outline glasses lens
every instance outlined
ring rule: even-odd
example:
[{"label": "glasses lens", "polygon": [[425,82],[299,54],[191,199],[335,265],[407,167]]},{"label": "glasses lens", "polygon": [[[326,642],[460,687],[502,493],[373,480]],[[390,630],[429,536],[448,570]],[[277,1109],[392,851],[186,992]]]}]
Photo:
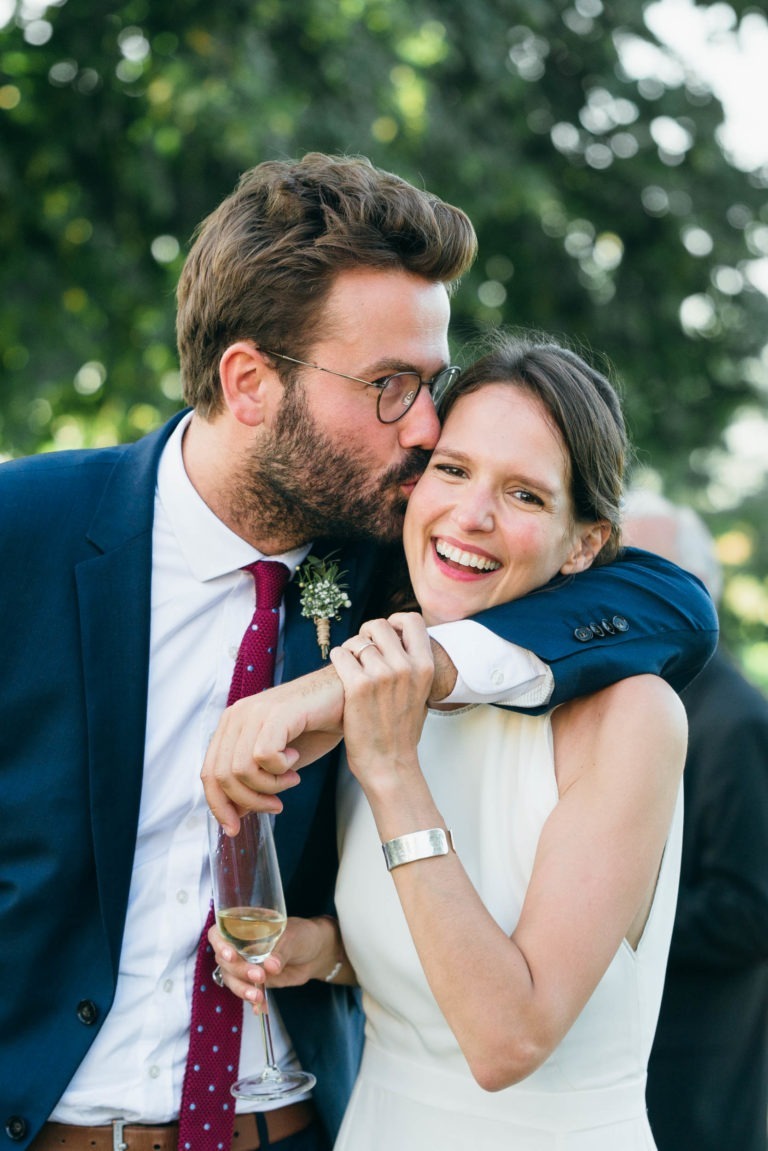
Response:
[{"label": "glasses lens", "polygon": [[380,393],[378,403],[378,415],[380,420],[385,423],[395,422],[403,416],[416,400],[422,382],[418,374],[407,372],[396,374],[390,377]]},{"label": "glasses lens", "polygon": [[432,383],[432,396],[436,406],[438,407],[447,394],[458,379],[461,373],[461,369],[456,366],[450,366],[437,374]]}]

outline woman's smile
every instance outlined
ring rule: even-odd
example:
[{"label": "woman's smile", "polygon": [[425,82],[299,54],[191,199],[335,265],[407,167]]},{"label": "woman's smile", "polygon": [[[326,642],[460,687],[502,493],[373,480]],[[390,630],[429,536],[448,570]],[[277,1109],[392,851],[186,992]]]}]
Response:
[{"label": "woman's smile", "polygon": [[471,577],[498,570],[502,566],[500,561],[470,545],[462,546],[459,542],[436,537],[433,541],[437,562],[442,564],[447,570],[460,575]]}]

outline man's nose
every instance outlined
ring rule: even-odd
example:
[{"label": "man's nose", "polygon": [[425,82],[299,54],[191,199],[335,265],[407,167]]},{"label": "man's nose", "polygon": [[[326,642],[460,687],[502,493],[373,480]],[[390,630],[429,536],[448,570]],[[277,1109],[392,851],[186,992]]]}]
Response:
[{"label": "man's nose", "polygon": [[398,436],[400,444],[404,449],[417,447],[432,451],[437,443],[440,432],[440,422],[429,389],[422,387],[414,403],[398,423]]}]

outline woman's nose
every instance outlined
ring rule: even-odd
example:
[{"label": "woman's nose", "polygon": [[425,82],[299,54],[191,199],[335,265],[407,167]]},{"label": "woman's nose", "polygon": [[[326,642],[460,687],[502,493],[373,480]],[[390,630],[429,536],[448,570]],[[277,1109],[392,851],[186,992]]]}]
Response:
[{"label": "woman's nose", "polygon": [[467,491],[457,504],[455,510],[457,525],[465,531],[480,531],[487,532],[493,530],[495,521],[492,501],[486,492],[478,491]]}]

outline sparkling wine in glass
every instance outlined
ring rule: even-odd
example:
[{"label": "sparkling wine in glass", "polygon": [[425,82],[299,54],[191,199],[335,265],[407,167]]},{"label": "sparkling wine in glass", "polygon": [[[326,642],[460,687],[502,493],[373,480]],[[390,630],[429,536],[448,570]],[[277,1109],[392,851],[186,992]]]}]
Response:
[{"label": "sparkling wine in glass", "polygon": [[[209,841],[214,903],[219,930],[241,957],[252,963],[261,963],[272,952],[286,927],[286,911],[270,818],[266,813],[252,812],[242,817],[238,834],[233,837],[227,835],[209,812]],[[264,1044],[266,1065],[260,1075],[239,1080],[231,1086],[233,1096],[255,1100],[264,1105],[289,1101],[309,1091],[316,1083],[316,1077],[306,1071],[282,1070],[275,1064],[266,990],[264,986],[264,1002],[260,1016]]]}]

